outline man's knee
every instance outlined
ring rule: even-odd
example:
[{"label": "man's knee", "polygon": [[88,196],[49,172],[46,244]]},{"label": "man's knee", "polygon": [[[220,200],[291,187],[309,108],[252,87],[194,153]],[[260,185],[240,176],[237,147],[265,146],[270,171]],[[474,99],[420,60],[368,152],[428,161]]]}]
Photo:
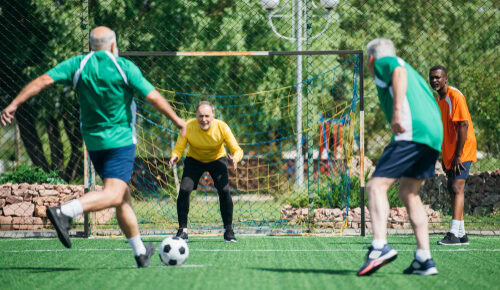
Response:
[{"label": "man's knee", "polygon": [[190,194],[194,189],[194,183],[192,180],[184,179],[183,179],[180,185],[179,192],[180,197],[182,195]]},{"label": "man's knee", "polygon": [[450,192],[456,195],[457,194],[463,194],[464,192],[465,181],[463,180],[454,180],[449,187]]}]

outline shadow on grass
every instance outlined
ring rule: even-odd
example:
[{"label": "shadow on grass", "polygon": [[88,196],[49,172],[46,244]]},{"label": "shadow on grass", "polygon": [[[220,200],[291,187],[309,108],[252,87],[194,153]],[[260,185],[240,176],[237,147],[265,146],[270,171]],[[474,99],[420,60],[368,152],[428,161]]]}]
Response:
[{"label": "shadow on grass", "polygon": [[78,268],[72,268],[52,267],[0,267],[1,272],[2,271],[14,270],[25,271],[29,271],[33,273],[56,272],[77,271],[82,269]]},{"label": "shadow on grass", "polygon": [[301,269],[293,268],[289,269],[279,268],[251,268],[254,269],[264,271],[274,272],[281,273],[306,273],[323,274],[344,275],[353,275],[357,273],[358,272],[354,270],[338,269]]}]

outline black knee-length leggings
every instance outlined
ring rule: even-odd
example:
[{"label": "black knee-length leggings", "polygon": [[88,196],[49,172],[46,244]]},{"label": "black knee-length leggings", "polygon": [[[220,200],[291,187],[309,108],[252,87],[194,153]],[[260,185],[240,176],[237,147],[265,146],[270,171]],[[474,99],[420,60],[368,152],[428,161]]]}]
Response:
[{"label": "black knee-length leggings", "polygon": [[179,227],[182,228],[187,228],[187,220],[189,209],[189,197],[192,190],[197,188],[200,178],[205,171],[209,172],[213,180],[219,196],[220,209],[224,227],[232,226],[233,204],[231,195],[229,189],[227,159],[226,157],[221,158],[212,162],[204,163],[190,157],[186,157],[184,161],[184,169],[177,201],[177,208]]}]

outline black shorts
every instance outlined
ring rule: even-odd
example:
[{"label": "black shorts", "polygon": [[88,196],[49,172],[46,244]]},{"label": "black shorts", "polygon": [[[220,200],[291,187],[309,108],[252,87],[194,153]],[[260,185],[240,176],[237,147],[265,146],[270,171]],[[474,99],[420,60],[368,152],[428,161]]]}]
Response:
[{"label": "black shorts", "polygon": [[396,178],[407,177],[421,179],[425,179],[434,176],[435,172],[435,166],[439,153],[438,151],[426,145],[410,141],[396,141],[391,143],[385,148],[381,157],[376,166],[375,171],[372,176],[377,177]]}]

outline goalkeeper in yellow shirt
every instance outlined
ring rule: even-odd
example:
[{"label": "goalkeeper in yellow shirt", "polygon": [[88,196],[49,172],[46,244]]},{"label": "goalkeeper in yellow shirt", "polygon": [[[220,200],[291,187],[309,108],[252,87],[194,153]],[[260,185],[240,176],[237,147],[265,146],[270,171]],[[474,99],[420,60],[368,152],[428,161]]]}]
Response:
[{"label": "goalkeeper in yellow shirt", "polygon": [[[182,155],[187,144],[190,144],[184,162],[184,169],[177,201],[177,208],[179,228],[176,236],[188,241],[187,226],[187,218],[189,210],[189,196],[193,189],[197,188],[200,178],[205,171],[209,172],[213,180],[219,196],[221,214],[225,230],[224,236],[224,240],[228,242],[237,242],[232,227],[233,205],[232,198],[229,190],[228,173],[228,160],[236,171],[237,163],[243,158],[243,153],[229,127],[225,122],[214,118],[214,106],[210,102],[202,101],[196,106],[196,119],[190,119],[186,124],[186,132],[185,136],[179,135],[169,163],[171,169],[179,160]],[[231,155],[227,155],[224,144],[228,147]]]}]

